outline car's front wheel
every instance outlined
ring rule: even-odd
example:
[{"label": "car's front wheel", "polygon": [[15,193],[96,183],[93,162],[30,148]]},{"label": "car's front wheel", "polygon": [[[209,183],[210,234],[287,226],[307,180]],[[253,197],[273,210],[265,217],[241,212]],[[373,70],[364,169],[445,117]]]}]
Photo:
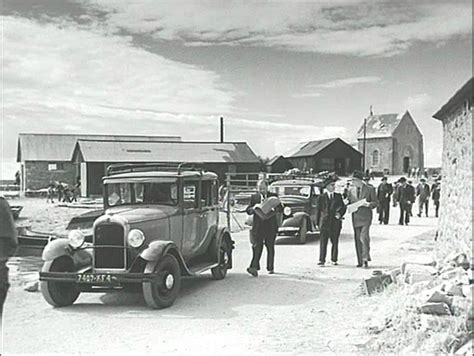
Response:
[{"label": "car's front wheel", "polygon": [[145,273],[153,273],[154,277],[152,281],[143,282],[143,292],[144,298],[148,306],[155,309],[167,308],[173,304],[177,297],[180,289],[181,281],[181,273],[179,263],[173,255],[167,254],[157,262],[148,262],[145,268]]},{"label": "car's front wheel", "polygon": [[226,242],[222,242],[219,253],[219,261],[220,261],[219,265],[211,269],[211,271],[212,275],[215,280],[220,280],[225,278],[227,274],[227,272],[231,257],[231,250]]},{"label": "car's front wheel", "polygon": [[[71,305],[76,301],[80,294],[75,283],[48,281],[41,281],[40,286],[41,291],[44,298],[49,304],[55,307],[62,307]],[[42,268],[42,272],[74,272],[74,263],[70,257],[63,256],[51,261],[45,262]]]},{"label": "car's front wheel", "polygon": [[304,244],[306,243],[307,235],[307,223],[306,219],[303,219],[301,223],[301,224],[298,235],[298,240],[300,244]]}]

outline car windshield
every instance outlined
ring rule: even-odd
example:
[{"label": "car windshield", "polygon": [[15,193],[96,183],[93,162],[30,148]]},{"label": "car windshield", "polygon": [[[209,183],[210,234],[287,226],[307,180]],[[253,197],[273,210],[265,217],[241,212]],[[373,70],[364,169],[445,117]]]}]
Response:
[{"label": "car windshield", "polygon": [[108,206],[114,206],[136,204],[151,204],[174,205],[178,205],[178,192],[176,183],[115,183],[107,184],[106,187],[107,200]]},{"label": "car windshield", "polygon": [[296,185],[282,186],[278,185],[280,186],[274,186],[270,188],[271,191],[275,193],[279,196],[299,196],[307,198],[310,196],[311,188],[311,186],[307,185]]}]

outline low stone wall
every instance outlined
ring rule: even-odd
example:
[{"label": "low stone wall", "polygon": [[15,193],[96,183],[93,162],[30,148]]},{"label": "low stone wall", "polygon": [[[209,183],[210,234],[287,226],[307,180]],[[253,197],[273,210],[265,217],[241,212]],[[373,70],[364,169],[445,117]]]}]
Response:
[{"label": "low stone wall", "polygon": [[443,124],[444,137],[443,144],[443,154],[441,196],[439,227],[439,254],[456,249],[472,258],[472,246],[473,242],[472,233],[473,214],[472,207],[472,168],[472,150],[473,146],[472,125],[472,108],[461,107],[444,119]]}]

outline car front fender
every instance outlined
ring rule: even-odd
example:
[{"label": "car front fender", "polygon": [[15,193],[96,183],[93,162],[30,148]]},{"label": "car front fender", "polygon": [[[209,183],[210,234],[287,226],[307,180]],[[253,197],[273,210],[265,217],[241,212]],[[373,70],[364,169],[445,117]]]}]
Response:
[{"label": "car front fender", "polygon": [[92,265],[92,253],[85,249],[78,249],[76,250],[70,247],[68,239],[61,238],[54,240],[50,241],[45,247],[42,254],[42,259],[47,262],[48,261],[52,261],[62,256],[69,256],[73,261],[76,268],[86,267],[84,266]]},{"label": "car front fender", "polygon": [[307,214],[303,212],[300,212],[296,213],[292,216],[282,221],[282,227],[300,227],[303,220],[309,218],[308,214]]},{"label": "car front fender", "polygon": [[183,257],[179,251],[177,245],[172,241],[168,241],[156,240],[151,242],[149,246],[144,250],[140,253],[140,257],[144,260],[148,262],[157,263],[164,255],[169,254],[173,255],[177,260],[180,266],[181,271],[182,275],[188,276],[192,275],[187,266],[185,262]]}]

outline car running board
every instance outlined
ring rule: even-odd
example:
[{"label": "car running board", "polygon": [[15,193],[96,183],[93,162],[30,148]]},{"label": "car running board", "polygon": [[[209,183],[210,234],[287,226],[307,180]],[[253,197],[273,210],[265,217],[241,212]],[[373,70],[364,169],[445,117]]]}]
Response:
[{"label": "car running board", "polygon": [[206,271],[210,269],[218,266],[219,264],[215,262],[214,263],[210,263],[209,262],[205,263],[201,263],[191,266],[188,267],[188,269],[191,275],[196,275]]}]

